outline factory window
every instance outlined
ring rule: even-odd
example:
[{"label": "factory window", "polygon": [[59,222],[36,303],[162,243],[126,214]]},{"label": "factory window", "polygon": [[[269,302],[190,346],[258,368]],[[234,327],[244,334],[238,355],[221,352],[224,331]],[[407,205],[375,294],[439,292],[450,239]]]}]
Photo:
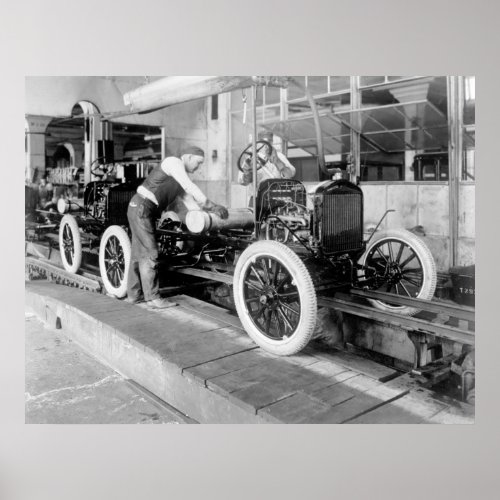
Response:
[{"label": "factory window", "polygon": [[385,82],[385,80],[383,76],[361,76],[360,79],[360,86],[367,86],[376,84],[380,84]]},{"label": "factory window", "polygon": [[347,91],[351,90],[350,89],[350,76],[329,76],[329,92]]},{"label": "factory window", "polygon": [[328,76],[306,76],[306,84],[309,89],[313,95],[319,95],[324,94],[328,92]]},{"label": "factory window", "polygon": [[421,78],[417,76],[360,76],[360,87],[366,87],[380,85],[388,85],[397,82],[405,80],[411,80]]},{"label": "factory window", "polygon": [[267,105],[280,104],[280,88],[278,87],[263,87],[264,95],[264,105]]},{"label": "factory window", "polygon": [[294,166],[296,170],[295,178],[303,182],[317,182],[321,180],[326,180],[322,174],[319,168],[318,162],[316,157],[302,157],[298,158],[289,158],[289,160]]},{"label": "factory window", "polygon": [[466,76],[463,81],[464,85],[463,93],[464,95],[463,122],[463,149],[462,166],[461,181],[475,181],[475,76]]},{"label": "factory window", "polygon": [[465,100],[468,101],[474,101],[475,99],[475,77],[473,76],[469,76],[465,78]]},{"label": "factory window", "polygon": [[[293,76],[286,90],[259,87],[257,99],[257,125],[273,132],[275,137],[281,139],[288,156],[298,163],[298,177],[308,177],[310,160],[318,156],[316,132],[318,120],[322,133],[323,153],[328,162],[353,152],[352,139],[357,140],[359,135],[360,172],[361,182],[399,182],[403,181],[432,182],[446,182],[449,177],[447,155],[449,125],[446,109],[446,77],[398,76]],[[473,78],[464,78],[464,94],[466,103],[464,110],[464,155],[462,179],[472,181],[474,176],[475,104],[475,82]],[[233,155],[250,142],[253,131],[251,111],[251,91],[248,91],[248,112],[243,112],[242,91],[236,91],[231,109]],[[303,87],[311,89],[318,111],[318,118],[314,117]],[[360,89],[356,107],[352,107],[351,83],[359,82]],[[405,156],[408,151],[422,155],[416,164],[407,163],[410,156]],[[434,155],[425,156],[428,152]]]},{"label": "factory window", "polygon": [[[292,76],[293,80],[288,87],[287,92],[287,100],[293,100],[303,98],[305,97],[305,94],[303,88],[306,84],[306,76]],[[294,81],[298,82],[299,85],[295,84]]]},{"label": "factory window", "polygon": [[339,92],[346,92],[350,90],[350,76],[293,76],[292,80],[287,89],[287,101],[293,101],[306,99],[305,93],[303,88],[306,87],[310,90],[313,96],[317,97]]},{"label": "factory window", "polygon": [[471,147],[464,150],[463,162],[462,181],[475,181],[475,148]]},{"label": "factory window", "polygon": [[306,85],[310,90],[315,99],[316,104],[320,112],[332,112],[341,108],[347,108],[350,104],[350,77],[324,76],[306,76],[304,77],[292,77],[300,84],[298,85],[292,81],[288,87],[287,92],[287,113],[289,118],[297,115],[311,113],[310,105],[303,90],[299,85]]},{"label": "factory window", "polygon": [[[280,93],[281,89],[277,87],[270,87],[258,86],[256,94],[256,107],[257,123],[263,123],[270,120],[280,119]],[[231,108],[233,119],[237,116],[234,112],[242,111],[239,118],[251,127],[252,113],[252,88],[239,90],[231,92]]]}]

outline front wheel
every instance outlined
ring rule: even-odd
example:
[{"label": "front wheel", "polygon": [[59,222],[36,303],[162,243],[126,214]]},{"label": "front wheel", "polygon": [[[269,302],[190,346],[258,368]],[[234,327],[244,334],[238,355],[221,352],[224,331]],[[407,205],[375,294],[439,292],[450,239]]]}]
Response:
[{"label": "front wheel", "polygon": [[[360,261],[363,266],[372,268],[375,272],[375,289],[382,292],[395,294],[404,297],[430,300],[434,295],[437,279],[435,262],[431,253],[427,246],[419,237],[405,230],[401,229],[384,232],[377,236],[371,241]],[[379,300],[369,299],[373,306],[384,311],[394,312],[409,316],[416,314],[420,310],[409,306],[392,305]]]},{"label": "front wheel", "polygon": [[114,225],[107,228],[102,237],[99,250],[99,265],[101,277],[105,288],[108,293],[118,298],[124,298],[127,292],[127,279],[131,256],[131,243],[127,233],[122,227]]},{"label": "front wheel", "polygon": [[314,286],[309,272],[299,257],[281,242],[261,240],[252,244],[242,253],[237,262],[234,275],[234,299],[239,318],[250,337],[260,346],[267,351],[277,355],[292,355],[302,350],[313,337],[317,313],[317,301]]},{"label": "front wheel", "polygon": [[81,238],[77,222],[75,218],[71,215],[67,214],[62,217],[59,228],[59,242],[60,254],[63,266],[65,270],[72,273],[76,273],[80,268],[82,260],[82,247]]}]

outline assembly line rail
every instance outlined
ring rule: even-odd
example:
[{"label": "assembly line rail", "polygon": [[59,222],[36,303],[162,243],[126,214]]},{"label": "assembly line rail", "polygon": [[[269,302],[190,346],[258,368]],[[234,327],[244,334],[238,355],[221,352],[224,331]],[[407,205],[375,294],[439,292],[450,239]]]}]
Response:
[{"label": "assembly line rail", "polygon": [[[318,305],[384,323],[393,327],[402,328],[408,331],[423,333],[473,346],[475,341],[475,334],[473,330],[475,318],[475,312],[473,308],[449,304],[441,301],[432,301],[393,295],[384,292],[355,289],[351,289],[349,293],[343,294],[337,293],[334,298],[322,295],[320,290],[318,296]],[[387,302],[392,304],[413,307],[436,316],[434,319],[417,318],[386,311],[382,311],[368,305],[358,303],[352,300],[359,297]],[[188,268],[170,269],[179,273],[197,276],[222,282],[228,284],[232,284],[232,274],[187,267]],[[458,326],[446,324],[451,318],[455,318]]]},{"label": "assembly line rail", "polygon": [[[318,305],[386,324],[392,327],[405,329],[409,332],[417,332],[473,346],[475,341],[474,322],[474,309],[469,307],[452,305],[447,303],[402,297],[374,291],[351,289],[347,295],[338,293],[333,297],[318,294]],[[42,258],[26,256],[26,268],[46,272],[48,279],[68,285],[96,291],[102,291],[101,279],[90,270],[81,274],[72,274]],[[379,310],[369,305],[358,303],[358,298],[380,300],[394,304],[414,307],[429,313],[435,314],[436,318],[428,319],[405,316],[391,312]],[[228,274],[193,268],[170,269],[178,273],[196,276],[232,285],[232,276]],[[456,318],[458,326],[447,324],[450,318]]]},{"label": "assembly line rail", "polygon": [[[475,339],[475,332],[458,327],[439,323],[428,320],[385,311],[381,311],[369,306],[335,297],[333,298],[320,296],[318,299],[318,305],[326,307],[372,320],[382,322],[392,327],[398,328],[402,328],[408,331],[419,332],[473,346]],[[425,308],[428,302],[432,303],[432,308],[436,305],[429,301],[419,301],[420,307]],[[446,305],[439,303],[439,307],[446,308]],[[376,298],[376,293],[371,296]]]}]

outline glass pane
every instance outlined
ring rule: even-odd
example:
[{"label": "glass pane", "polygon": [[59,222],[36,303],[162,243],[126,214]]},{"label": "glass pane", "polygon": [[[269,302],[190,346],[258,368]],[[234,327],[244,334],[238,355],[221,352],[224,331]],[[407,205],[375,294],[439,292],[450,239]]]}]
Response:
[{"label": "glass pane", "polygon": [[411,122],[407,121],[404,114],[401,113],[400,109],[393,107],[389,107],[385,108],[381,107],[373,110],[366,110],[362,115],[362,132],[365,133],[388,130],[396,130],[411,126]]},{"label": "glass pane", "polygon": [[379,180],[378,169],[376,168],[369,168],[365,166],[362,166],[361,171],[361,180],[367,182],[373,181],[377,181]]},{"label": "glass pane", "polygon": [[390,81],[395,81],[407,78],[409,77],[403,76],[387,76],[387,79]]},{"label": "glass pane", "polygon": [[265,87],[264,91],[265,97],[265,103],[266,105],[273,104],[279,104],[280,100],[280,88],[276,87]]},{"label": "glass pane", "polygon": [[464,100],[463,121],[465,125],[470,125],[475,123],[475,77],[469,76],[464,78]]},{"label": "glass pane", "polygon": [[[263,104],[263,98],[264,88],[263,86],[259,86],[257,87],[256,98],[256,106],[262,106]],[[250,95],[252,94],[252,90],[250,88],[249,91]]]},{"label": "glass pane", "polygon": [[265,122],[270,121],[275,121],[279,119],[280,117],[280,108],[279,104],[274,106],[267,106],[262,109],[262,114],[257,115]]},{"label": "glass pane", "polygon": [[475,181],[475,149],[466,149],[464,152],[463,163],[462,181]]},{"label": "glass pane", "polygon": [[[242,90],[236,90],[231,92],[231,110],[235,111],[243,109],[243,95]],[[247,90],[246,89],[247,101],[248,103],[249,95],[249,91]]]},{"label": "glass pane", "polygon": [[327,76],[307,76],[307,85],[313,95],[324,94],[328,92],[328,80]]},{"label": "glass pane", "polygon": [[393,152],[404,151],[406,147],[404,139],[404,133],[400,132],[389,132],[385,133],[377,133],[365,134],[366,138],[370,140],[374,144],[379,147],[382,151]]},{"label": "glass pane", "polygon": [[361,138],[360,141],[360,150],[361,154],[365,155],[371,153],[377,152],[377,151],[374,146],[367,142],[365,139]]},{"label": "glass pane", "polygon": [[360,85],[363,86],[372,85],[382,83],[384,83],[385,79],[384,76],[361,76],[360,79]]},{"label": "glass pane", "polygon": [[448,137],[447,117],[428,101],[420,102],[365,108],[360,110],[344,111],[337,112],[336,116],[355,130],[367,135],[383,149],[390,151],[399,150],[407,145],[411,149],[425,149],[434,148],[447,149]]},{"label": "glass pane", "polygon": [[290,104],[288,104],[288,116],[291,117],[303,113],[310,113],[311,109],[309,104],[306,100],[301,102]]},{"label": "glass pane", "polygon": [[467,76],[464,81],[465,87],[465,99],[468,100],[475,100],[475,76]]},{"label": "glass pane", "polygon": [[[293,80],[292,80],[288,86],[287,97],[288,100],[291,100],[305,97],[305,94],[303,90],[295,84]],[[305,86],[305,77],[303,76],[292,76],[293,79],[298,81],[300,85]]]},{"label": "glass pane", "polygon": [[463,181],[475,181],[475,129],[469,127],[463,131],[463,149],[464,147],[462,162],[462,177],[461,175]]},{"label": "glass pane", "polygon": [[343,90],[349,90],[350,88],[350,77],[348,76],[330,76],[330,92],[335,92]]},{"label": "glass pane", "polygon": [[312,158],[307,158],[295,159],[293,163],[296,168],[296,173],[295,178],[303,182],[317,182],[320,180],[320,176],[317,158]]},{"label": "glass pane", "polygon": [[463,181],[475,181],[475,76],[466,76],[464,79],[464,90],[463,88],[464,98],[463,121],[465,126],[463,130],[463,147],[464,149],[462,161],[462,175],[461,177]]}]

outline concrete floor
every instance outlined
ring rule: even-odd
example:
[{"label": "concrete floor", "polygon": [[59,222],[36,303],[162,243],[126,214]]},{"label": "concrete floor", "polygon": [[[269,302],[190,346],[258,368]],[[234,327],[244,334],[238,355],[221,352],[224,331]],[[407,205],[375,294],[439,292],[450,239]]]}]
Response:
[{"label": "concrete floor", "polygon": [[88,354],[64,334],[63,330],[48,329],[35,315],[27,312],[25,316],[25,424],[176,424],[194,422],[137,386],[110,368],[104,365]]}]

